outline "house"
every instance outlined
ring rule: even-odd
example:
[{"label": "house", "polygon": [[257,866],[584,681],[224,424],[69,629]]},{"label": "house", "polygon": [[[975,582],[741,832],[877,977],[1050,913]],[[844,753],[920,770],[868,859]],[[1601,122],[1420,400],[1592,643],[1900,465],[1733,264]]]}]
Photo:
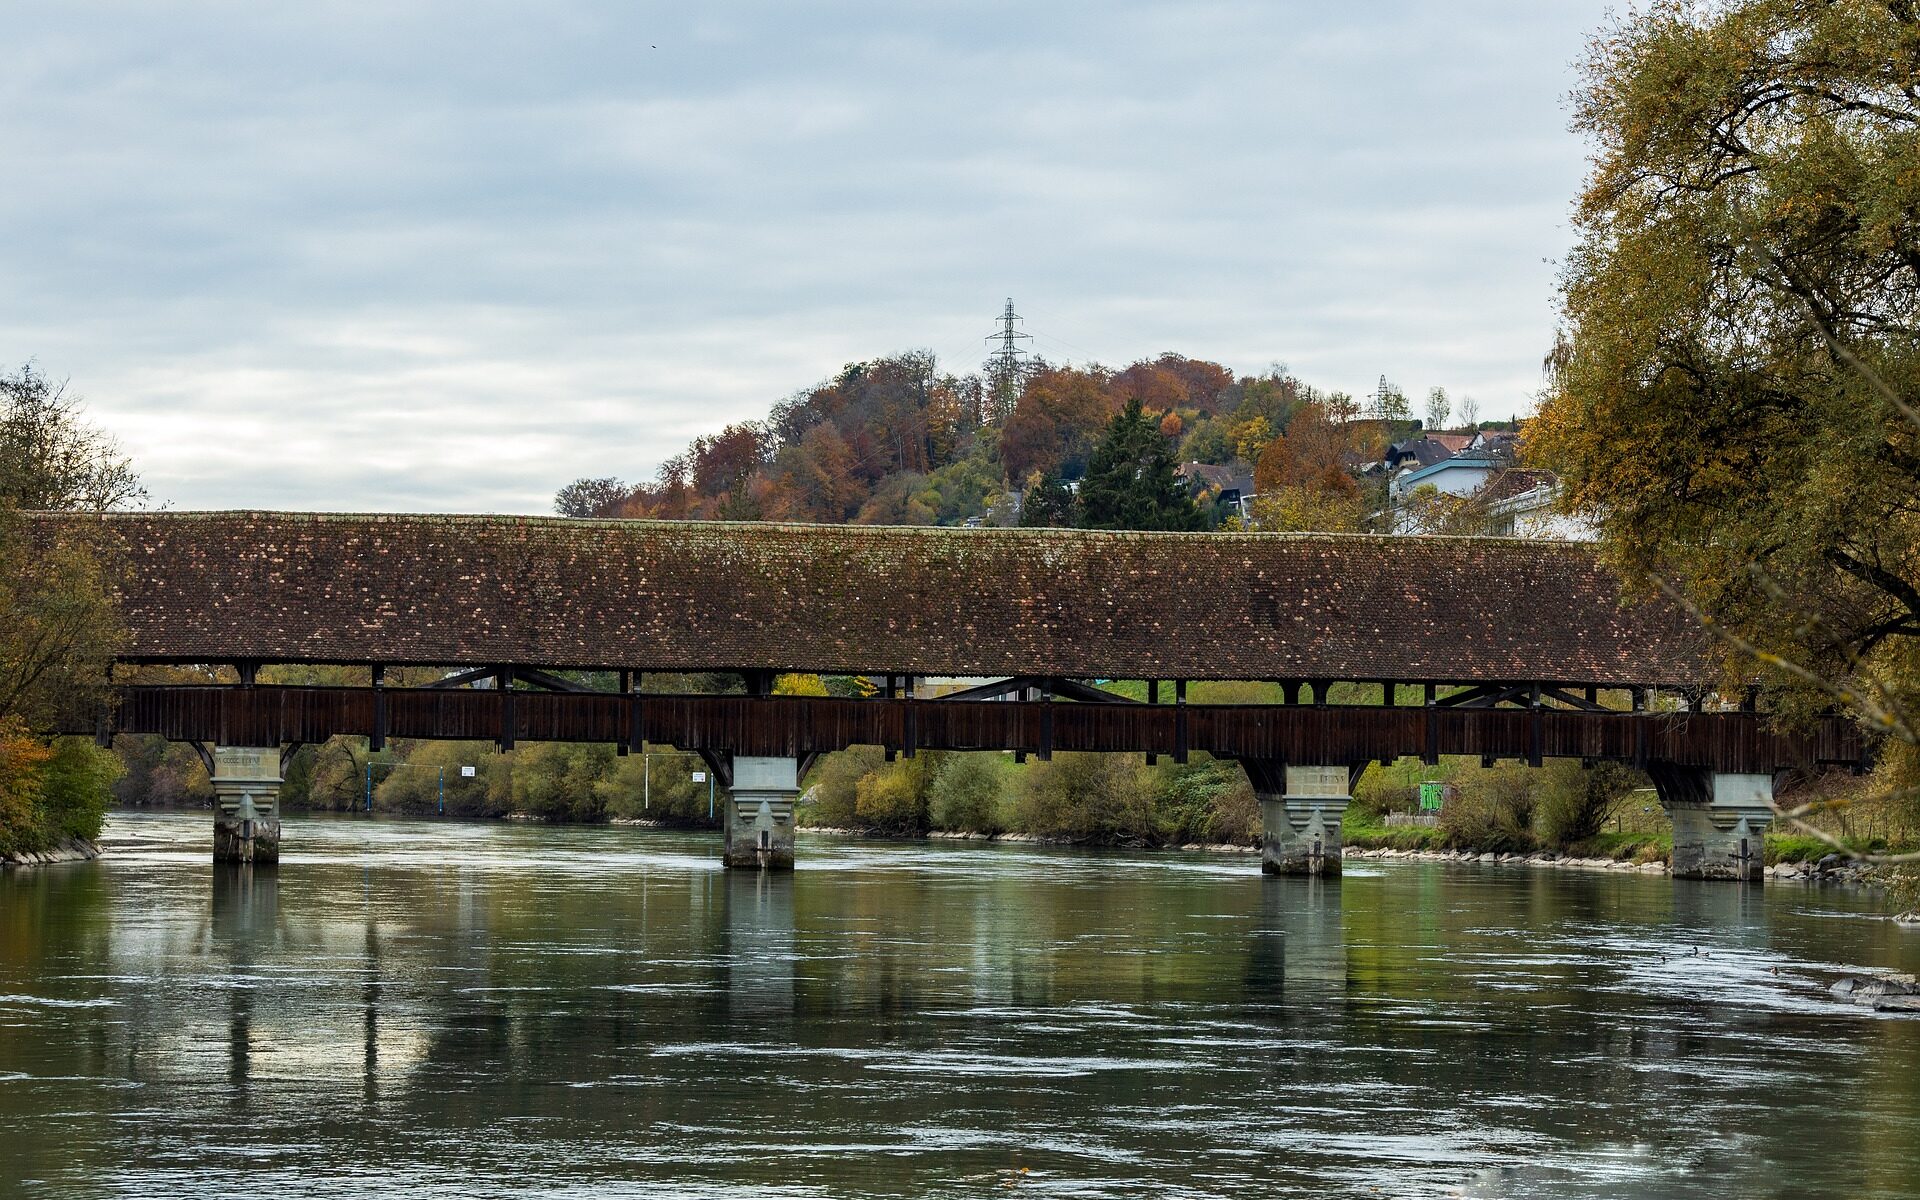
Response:
[{"label": "house", "polygon": [[1495,476],[1476,498],[1486,506],[1490,532],[1500,536],[1589,542],[1599,536],[1596,527],[1588,518],[1555,511],[1559,495],[1559,480],[1552,472],[1511,467]]},{"label": "house", "polygon": [[1190,492],[1197,500],[1211,492],[1217,502],[1230,508],[1233,513],[1244,520],[1249,516],[1248,505],[1254,494],[1252,475],[1235,472],[1225,466],[1195,462],[1188,462],[1176,467],[1175,475],[1187,483]]},{"label": "house", "polygon": [[1452,457],[1470,448],[1474,435],[1459,433],[1431,433],[1390,445],[1383,460],[1390,473],[1404,466],[1425,467]]},{"label": "house", "polygon": [[1520,434],[1517,430],[1481,430],[1474,435],[1466,449],[1475,452],[1511,459],[1517,452]]},{"label": "house", "polygon": [[1466,451],[1420,467],[1408,466],[1394,474],[1389,486],[1391,499],[1397,505],[1403,503],[1418,488],[1429,485],[1441,492],[1456,496],[1471,496],[1483,487],[1501,465],[1494,457],[1488,454]]}]

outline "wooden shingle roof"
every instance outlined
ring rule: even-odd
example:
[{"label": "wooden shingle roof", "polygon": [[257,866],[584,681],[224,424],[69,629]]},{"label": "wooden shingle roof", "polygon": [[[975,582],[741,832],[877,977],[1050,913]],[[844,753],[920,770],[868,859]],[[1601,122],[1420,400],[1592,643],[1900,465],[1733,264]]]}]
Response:
[{"label": "wooden shingle roof", "polygon": [[1702,637],[1682,613],[1664,601],[1621,605],[1619,585],[1587,545],[1512,540],[1263,534],[1185,534],[588,520],[539,517],[155,512],[104,517],[125,540],[130,568],[122,601],[132,636],[129,661],[403,663],[657,670],[726,670],[1207,679],[1314,678],[1681,685],[1708,678]]}]

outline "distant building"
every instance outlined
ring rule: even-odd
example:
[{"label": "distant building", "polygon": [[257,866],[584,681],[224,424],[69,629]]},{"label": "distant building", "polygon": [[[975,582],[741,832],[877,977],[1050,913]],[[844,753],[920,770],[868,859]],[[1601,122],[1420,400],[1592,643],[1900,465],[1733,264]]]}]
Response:
[{"label": "distant building", "polygon": [[1255,494],[1251,475],[1235,472],[1225,466],[1195,462],[1188,462],[1176,467],[1175,475],[1187,483],[1191,495],[1198,501],[1210,497],[1244,520],[1249,517],[1248,504]]},{"label": "distant building", "polygon": [[1409,466],[1395,473],[1389,485],[1392,500],[1397,504],[1403,503],[1418,487],[1431,486],[1443,493],[1456,496],[1472,496],[1484,486],[1501,465],[1492,455],[1464,451],[1420,467]]},{"label": "distant building", "polygon": [[1559,495],[1559,481],[1553,473],[1542,470],[1511,468],[1497,475],[1476,498],[1486,506],[1490,532],[1500,536],[1576,541],[1594,540],[1598,535],[1596,527],[1586,518],[1556,511]]}]

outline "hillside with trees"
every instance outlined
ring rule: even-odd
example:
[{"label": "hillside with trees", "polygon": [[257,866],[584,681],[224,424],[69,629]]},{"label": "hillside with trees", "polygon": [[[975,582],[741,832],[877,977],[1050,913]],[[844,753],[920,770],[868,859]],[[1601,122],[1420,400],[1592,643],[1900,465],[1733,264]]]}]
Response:
[{"label": "hillside with trees", "polygon": [[925,525],[1072,525],[1091,528],[1206,529],[1235,518],[1212,489],[1176,475],[1182,464],[1214,465],[1272,481],[1275,500],[1263,528],[1357,530],[1379,505],[1351,470],[1419,426],[1404,395],[1384,378],[1365,407],[1346,394],[1321,392],[1276,366],[1262,375],[1240,375],[1220,364],[1169,353],[1120,369],[1027,362],[1011,388],[992,387],[983,375],[945,372],[930,353],[909,352],[846,366],[837,376],[775,404],[764,420],[731,424],[664,461],[650,483],[584,477],[559,490],[554,507],[563,515],[610,518],[717,519]]}]

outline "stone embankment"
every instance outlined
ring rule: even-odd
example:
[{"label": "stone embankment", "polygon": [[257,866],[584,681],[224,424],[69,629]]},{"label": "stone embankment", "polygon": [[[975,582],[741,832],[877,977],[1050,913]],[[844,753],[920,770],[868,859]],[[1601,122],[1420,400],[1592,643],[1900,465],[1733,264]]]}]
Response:
[{"label": "stone embankment", "polygon": [[13,851],[0,854],[0,866],[9,867],[43,865],[58,863],[91,860],[99,857],[100,849],[93,841],[80,838],[69,838],[44,851]]},{"label": "stone embankment", "polygon": [[[1658,860],[1646,862],[1598,857],[1567,856],[1552,852],[1514,853],[1477,852],[1466,850],[1437,851],[1346,847],[1342,857],[1349,859],[1402,859],[1447,862],[1499,863],[1580,870],[1666,874],[1670,869],[1668,863]],[[1864,864],[1846,862],[1835,857],[1817,862],[1782,863],[1766,868],[1766,874],[1773,878],[1814,882],[1855,883],[1865,881],[1871,869]]]}]

